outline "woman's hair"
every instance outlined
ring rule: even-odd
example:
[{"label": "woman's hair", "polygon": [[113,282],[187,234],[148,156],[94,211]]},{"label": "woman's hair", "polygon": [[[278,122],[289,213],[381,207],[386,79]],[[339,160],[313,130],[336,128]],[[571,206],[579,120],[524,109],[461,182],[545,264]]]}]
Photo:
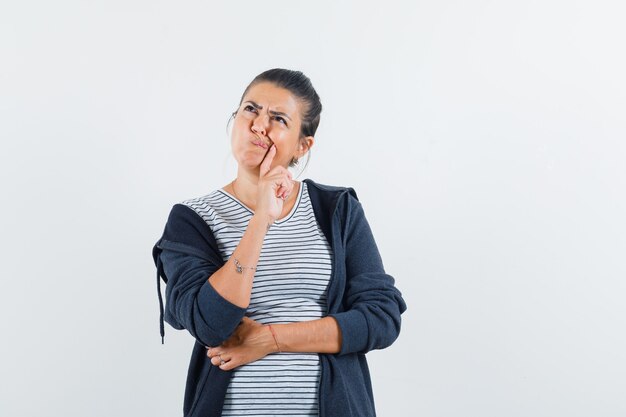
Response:
[{"label": "woman's hair", "polygon": [[[283,88],[287,90],[304,104],[301,119],[301,125],[299,135],[299,139],[303,141],[306,136],[314,136],[319,124],[322,107],[320,99],[309,78],[300,71],[289,70],[280,68],[274,68],[265,71],[255,77],[246,88],[240,99],[239,106],[250,89],[257,84],[264,82],[269,82],[280,88]],[[288,166],[293,167],[299,162],[293,158]],[[232,113],[228,123],[236,115],[237,110]],[[310,149],[309,154],[305,168],[309,161],[310,157]]]}]

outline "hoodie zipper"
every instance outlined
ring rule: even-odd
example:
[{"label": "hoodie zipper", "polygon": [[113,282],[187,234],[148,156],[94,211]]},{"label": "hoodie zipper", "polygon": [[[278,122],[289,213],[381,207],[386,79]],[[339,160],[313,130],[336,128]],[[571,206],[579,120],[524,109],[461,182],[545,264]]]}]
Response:
[{"label": "hoodie zipper", "polygon": [[[331,265],[331,273],[328,285],[329,290],[331,285],[334,281],[336,270],[335,263],[336,265],[336,251],[333,246],[333,221],[335,213],[339,204],[340,199],[343,198],[343,194],[350,191],[345,191],[341,192],[337,199],[330,218],[330,228],[331,236],[327,237],[329,240],[329,244],[333,253],[333,261]],[[321,395],[321,386],[323,374],[323,363],[320,363],[320,375],[318,385],[318,411],[319,417],[324,417],[322,410],[321,404],[322,400]],[[329,312],[330,304],[330,299],[327,298],[326,312],[325,316],[328,316]]]},{"label": "hoodie zipper", "polygon": [[321,417],[322,417],[321,404],[321,384],[322,378],[323,366],[320,366],[320,373],[318,385],[318,416]]}]

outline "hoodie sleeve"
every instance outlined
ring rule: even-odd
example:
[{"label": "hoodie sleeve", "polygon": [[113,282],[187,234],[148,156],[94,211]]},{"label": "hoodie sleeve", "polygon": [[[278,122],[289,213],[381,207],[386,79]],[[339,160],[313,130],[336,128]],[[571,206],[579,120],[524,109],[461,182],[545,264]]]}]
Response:
[{"label": "hoodie sleeve", "polygon": [[391,345],[398,337],[401,327],[401,315],[407,307],[401,293],[394,285],[395,281],[393,277],[385,272],[380,254],[362,206],[356,197],[348,195],[346,202],[338,208],[344,228],[343,245],[345,249],[346,285],[343,299],[346,306],[346,311],[328,314],[336,319],[342,333],[342,344],[339,356],[354,352],[365,353],[374,349],[382,349]]},{"label": "hoodie sleeve", "polygon": [[[161,304],[161,335],[164,336],[163,319],[176,329],[187,329],[194,338],[205,346],[216,346],[228,339],[243,318],[246,310],[228,301],[217,292],[207,279],[224,264],[209,226],[193,209],[183,204],[175,204],[170,212],[163,235],[153,247],[153,256],[157,271],[157,282],[160,283],[160,275],[166,283],[165,296],[166,301],[164,312]],[[158,285],[159,298],[162,295]]]}]

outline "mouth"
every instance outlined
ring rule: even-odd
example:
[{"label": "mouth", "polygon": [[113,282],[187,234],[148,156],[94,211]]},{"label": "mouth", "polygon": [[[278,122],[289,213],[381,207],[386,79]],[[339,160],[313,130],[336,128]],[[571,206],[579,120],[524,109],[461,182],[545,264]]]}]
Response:
[{"label": "mouth", "polygon": [[258,140],[255,140],[251,142],[253,143],[253,144],[260,147],[264,149],[267,149],[268,147],[268,145],[264,143],[263,142]]},{"label": "mouth", "polygon": [[258,146],[264,149],[268,149],[270,145],[271,144],[268,144],[264,141],[258,138],[251,141],[254,145]]}]

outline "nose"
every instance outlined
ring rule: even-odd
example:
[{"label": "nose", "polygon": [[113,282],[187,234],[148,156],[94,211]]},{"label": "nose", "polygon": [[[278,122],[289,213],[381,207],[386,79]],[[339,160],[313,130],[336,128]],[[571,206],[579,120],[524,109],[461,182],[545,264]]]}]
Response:
[{"label": "nose", "polygon": [[252,130],[256,133],[260,134],[264,136],[267,136],[266,131],[266,126],[268,122],[268,115],[260,114],[259,115],[259,116],[255,118],[252,126]]}]

